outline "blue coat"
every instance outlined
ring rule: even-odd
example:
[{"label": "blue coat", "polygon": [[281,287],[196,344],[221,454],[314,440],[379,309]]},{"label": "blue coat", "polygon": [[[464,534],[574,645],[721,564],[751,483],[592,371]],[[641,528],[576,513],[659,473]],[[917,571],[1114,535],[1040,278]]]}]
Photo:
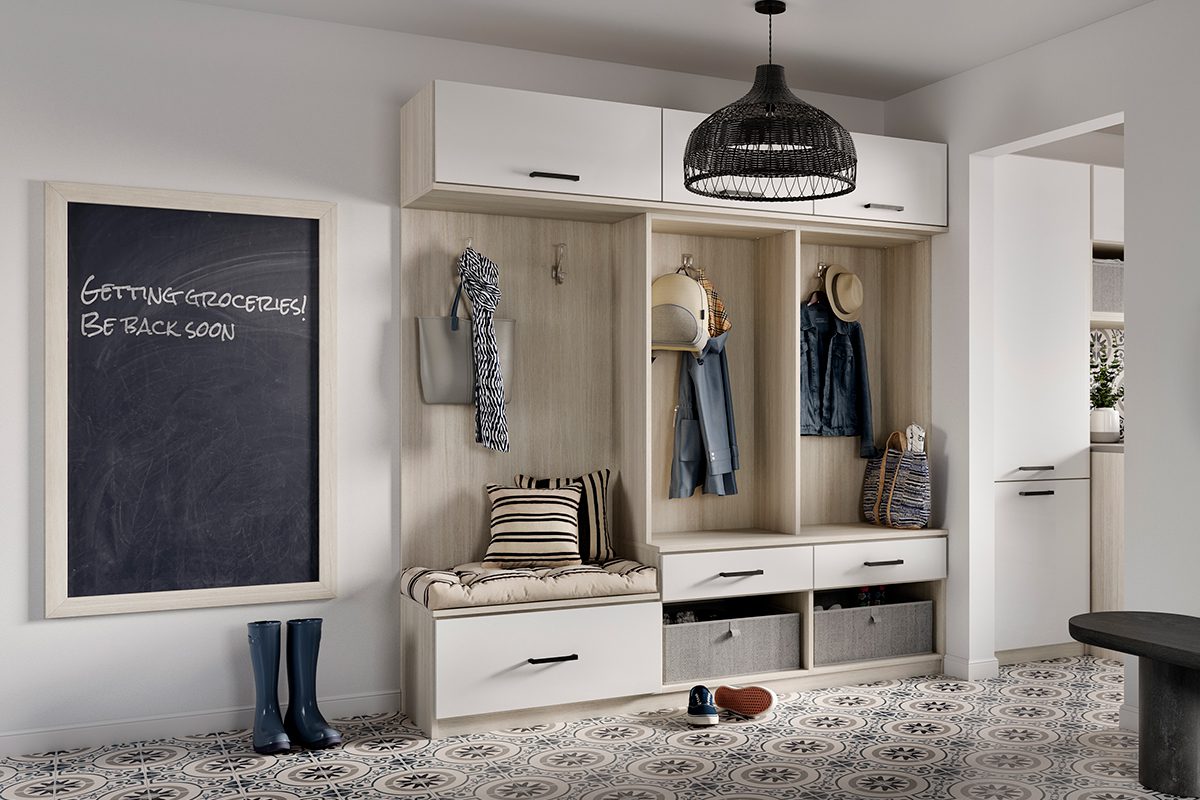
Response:
[{"label": "blue coat", "polygon": [[802,435],[835,436],[858,436],[860,440],[860,457],[867,458],[879,455],[874,443],[871,399],[864,336],[859,322],[847,322],[835,316],[827,302],[801,306],[801,387],[800,406]]},{"label": "blue coat", "polygon": [[690,497],[698,486],[707,494],[732,495],[738,493],[734,473],[740,466],[726,348],[729,331],[710,339],[700,355],[681,353],[679,376],[678,403],[675,412],[675,437],[670,490],[670,498]]}]

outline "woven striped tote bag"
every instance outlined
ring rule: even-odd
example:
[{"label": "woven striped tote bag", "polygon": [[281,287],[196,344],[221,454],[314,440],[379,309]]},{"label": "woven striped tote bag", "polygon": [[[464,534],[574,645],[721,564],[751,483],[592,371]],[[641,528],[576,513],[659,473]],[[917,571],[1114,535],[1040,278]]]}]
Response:
[{"label": "woven striped tote bag", "polygon": [[929,525],[931,514],[931,483],[927,453],[906,449],[904,433],[896,431],[889,436],[882,455],[868,460],[864,478],[862,508],[866,520],[872,524],[899,529],[922,529]]}]

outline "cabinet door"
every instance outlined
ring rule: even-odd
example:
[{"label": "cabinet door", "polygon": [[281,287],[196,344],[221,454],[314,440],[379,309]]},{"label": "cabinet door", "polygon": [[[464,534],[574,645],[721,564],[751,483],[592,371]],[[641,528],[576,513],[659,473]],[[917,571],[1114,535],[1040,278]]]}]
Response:
[{"label": "cabinet door", "polygon": [[659,108],[475,85],[438,81],[435,85],[434,177],[437,182],[535,190],[658,201],[661,197],[661,112]]},{"label": "cabinet door", "polygon": [[1069,617],[1090,611],[1090,496],[1088,479],[996,483],[995,556],[996,647],[999,651],[1072,642],[1068,630]]},{"label": "cabinet door", "polygon": [[1096,241],[1124,243],[1124,171],[1120,168],[1093,166],[1092,206],[1092,231],[1091,238]]},{"label": "cabinet door", "polygon": [[715,198],[699,195],[687,190],[684,185],[683,157],[690,134],[709,115],[702,113],[665,109],[662,113],[663,136],[662,141],[662,199],[666,202],[770,211],[777,213],[790,213],[811,215],[813,211],[813,201],[762,202]]},{"label": "cabinet door", "polygon": [[1003,156],[994,162],[994,287],[995,317],[994,371],[995,480],[1082,478],[1089,476],[1089,284],[1091,267],[1089,169],[1086,165],[1017,156]]},{"label": "cabinet door", "polygon": [[853,133],[858,160],[856,191],[839,197],[815,201],[816,215],[943,226],[947,225],[947,146],[943,144],[866,134]]}]

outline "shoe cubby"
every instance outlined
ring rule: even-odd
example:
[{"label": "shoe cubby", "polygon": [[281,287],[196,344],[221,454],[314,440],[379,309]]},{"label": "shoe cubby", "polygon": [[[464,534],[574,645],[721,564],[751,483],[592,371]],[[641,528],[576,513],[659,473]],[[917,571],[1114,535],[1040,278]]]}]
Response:
[{"label": "shoe cubby", "polygon": [[664,606],[663,645],[663,683],[668,685],[708,679],[744,675],[794,671],[801,668],[803,614],[796,596],[766,596],[693,603],[668,604]]}]

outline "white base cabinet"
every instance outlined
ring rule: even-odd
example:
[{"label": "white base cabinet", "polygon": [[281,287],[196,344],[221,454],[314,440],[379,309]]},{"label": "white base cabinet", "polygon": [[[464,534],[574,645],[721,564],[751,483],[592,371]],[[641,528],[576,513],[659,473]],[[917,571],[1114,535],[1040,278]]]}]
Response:
[{"label": "white base cabinet", "polygon": [[401,628],[404,639],[404,694],[406,710],[418,726],[431,735],[437,735],[438,722],[461,717],[655,693],[661,690],[662,650],[662,605],[657,600],[497,613],[483,607],[478,615],[441,616],[406,598],[402,602]]},{"label": "white base cabinet", "polygon": [[1068,618],[1090,611],[1090,480],[1003,481],[995,484],[996,651],[1003,651],[1068,643],[1072,641],[1068,631]]}]

